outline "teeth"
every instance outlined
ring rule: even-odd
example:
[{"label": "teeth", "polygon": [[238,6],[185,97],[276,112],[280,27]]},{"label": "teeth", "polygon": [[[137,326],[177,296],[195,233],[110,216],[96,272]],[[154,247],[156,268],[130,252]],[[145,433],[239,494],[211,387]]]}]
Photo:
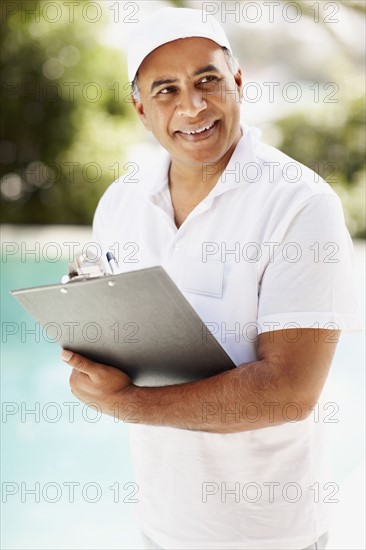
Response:
[{"label": "teeth", "polygon": [[214,124],[215,123],[212,123],[208,125],[199,129],[194,131],[189,131],[183,132],[181,133],[190,134],[195,134],[200,133],[211,128]]}]

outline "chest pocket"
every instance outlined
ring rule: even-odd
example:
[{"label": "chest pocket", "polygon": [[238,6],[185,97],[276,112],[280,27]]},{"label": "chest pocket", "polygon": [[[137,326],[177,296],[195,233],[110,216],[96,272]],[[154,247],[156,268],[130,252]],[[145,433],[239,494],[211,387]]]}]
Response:
[{"label": "chest pocket", "polygon": [[182,286],[184,290],[188,292],[210,296],[218,298],[222,298],[224,275],[224,263],[219,261],[208,261],[204,263],[202,259],[186,258],[183,263],[183,275]]}]

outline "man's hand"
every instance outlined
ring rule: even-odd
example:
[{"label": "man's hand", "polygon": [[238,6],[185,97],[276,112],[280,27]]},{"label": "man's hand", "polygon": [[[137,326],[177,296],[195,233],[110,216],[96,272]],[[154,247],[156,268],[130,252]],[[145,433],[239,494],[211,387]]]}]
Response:
[{"label": "man's hand", "polygon": [[[70,381],[73,394],[86,403],[97,403],[105,414],[114,415],[116,410],[119,420],[143,424],[217,433],[231,433],[254,430],[306,419],[311,413],[320,395],[329,370],[340,334],[338,330],[302,328],[265,332],[258,336],[257,360],[242,364],[235,368],[202,380],[162,387],[141,387],[134,385],[129,377],[118,369],[91,361],[75,353],[70,359],[63,357],[74,369]],[[247,411],[247,407],[254,407],[258,414],[254,422]],[[284,415],[290,405],[295,407],[296,417]]]},{"label": "man's hand", "polygon": [[120,404],[124,401],[128,394],[128,390],[133,387],[130,377],[119,369],[106,365],[94,362],[81,355],[64,349],[60,357],[73,368],[70,378],[70,384],[72,393],[80,400],[86,403],[91,403],[98,404],[105,414],[113,415],[115,410],[116,403]]}]

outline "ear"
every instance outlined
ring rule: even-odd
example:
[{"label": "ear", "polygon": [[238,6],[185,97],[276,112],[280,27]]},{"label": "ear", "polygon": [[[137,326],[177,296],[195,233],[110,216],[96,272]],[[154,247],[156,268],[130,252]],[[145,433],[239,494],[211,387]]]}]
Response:
[{"label": "ear", "polygon": [[142,102],[141,101],[137,101],[131,94],[131,98],[132,100],[133,106],[139,117],[146,129],[149,131],[151,130],[149,125],[147,119]]},{"label": "ear", "polygon": [[239,68],[237,72],[234,76],[234,78],[236,85],[237,85],[240,99],[240,103],[242,102],[243,82],[243,76],[241,68]]}]

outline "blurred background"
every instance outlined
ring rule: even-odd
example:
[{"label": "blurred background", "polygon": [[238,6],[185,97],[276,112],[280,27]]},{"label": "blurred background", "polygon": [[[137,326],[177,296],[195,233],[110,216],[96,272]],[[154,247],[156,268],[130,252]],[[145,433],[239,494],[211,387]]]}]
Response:
[{"label": "blurred background", "polygon": [[[1,2],[1,92],[2,120],[0,142],[0,175],[2,254],[2,432],[3,450],[2,473],[3,490],[2,545],[3,549],[140,548],[131,499],[133,475],[128,448],[128,432],[124,425],[88,412],[74,402],[68,388],[68,368],[59,359],[59,349],[36,333],[35,324],[9,294],[9,289],[58,282],[67,269],[69,249],[64,243],[77,243],[78,249],[91,240],[91,223],[98,200],[111,182],[120,176],[133,176],[136,159],[155,154],[156,145],[135,116],[129,96],[125,51],[130,31],[148,14],[166,5],[198,8],[215,16],[224,27],[244,73],[243,120],[262,129],[264,140],[306,165],[328,181],[341,198],[348,228],[355,244],[360,301],[364,302],[365,174],[365,1],[326,2],[305,0],[268,2],[124,1],[11,1]],[[338,504],[334,504],[334,522],[329,549],[366,548],[363,536],[363,478],[364,357],[363,334],[342,335],[326,390],[330,401],[339,404],[338,422],[327,424],[334,458],[334,480],[342,489]],[[72,502],[69,486],[78,482]]]},{"label": "blurred background", "polygon": [[[116,176],[128,172],[129,146],[147,138],[136,118],[130,103],[125,54],[127,35],[136,23],[148,13],[172,2],[81,2],[78,6],[61,2],[16,1],[2,2],[1,74],[2,82],[3,132],[1,144],[1,194],[3,223],[50,224],[90,224],[98,198]],[[234,51],[242,64],[245,79],[243,115],[245,120],[262,128],[266,140],[315,170],[335,187],[343,199],[349,227],[353,237],[365,237],[362,186],[364,174],[364,47],[365,2],[341,2],[245,2],[174,2],[179,6],[203,7],[206,13],[213,13],[222,23],[230,39]]]}]

